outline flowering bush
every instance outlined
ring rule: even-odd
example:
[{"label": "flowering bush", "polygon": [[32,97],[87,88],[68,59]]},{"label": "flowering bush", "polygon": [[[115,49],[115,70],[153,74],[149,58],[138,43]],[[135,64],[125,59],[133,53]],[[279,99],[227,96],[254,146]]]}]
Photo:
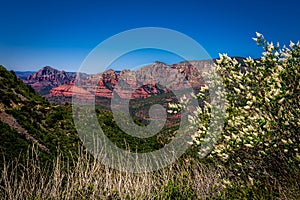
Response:
[{"label": "flowering bush", "polygon": [[[241,63],[234,58],[231,58],[224,54],[217,60],[214,69],[220,75],[225,88],[226,106],[225,123],[217,142],[208,157],[218,158],[225,163],[230,163],[238,175],[242,172],[247,172],[248,181],[253,182],[252,177],[264,171],[258,167],[269,168],[275,168],[280,174],[287,169],[280,169],[284,162],[299,168],[300,158],[299,150],[300,140],[300,80],[300,44],[291,42],[289,46],[280,48],[279,44],[275,45],[266,41],[262,35],[257,32],[257,38],[253,38],[258,45],[264,48],[263,56],[259,59],[255,60],[249,57]],[[209,97],[210,87],[202,87],[199,93],[195,97],[204,101],[203,105],[194,112],[195,116],[190,116],[190,121],[193,126],[197,126],[198,132],[193,135],[193,145],[197,148],[201,149],[201,145],[205,144],[206,133],[209,125],[214,116],[211,115],[212,102]],[[172,110],[177,107],[172,104]]]}]

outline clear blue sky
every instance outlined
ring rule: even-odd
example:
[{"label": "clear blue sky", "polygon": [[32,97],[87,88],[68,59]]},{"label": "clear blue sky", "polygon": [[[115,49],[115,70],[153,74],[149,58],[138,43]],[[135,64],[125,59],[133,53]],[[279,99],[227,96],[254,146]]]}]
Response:
[{"label": "clear blue sky", "polygon": [[156,0],[130,0],[118,1],[112,0],[108,1],[98,0],[63,0],[59,1],[53,0],[0,0],[0,63],[9,69],[18,70],[36,70],[46,65],[70,71],[76,71],[88,53],[102,41],[115,34],[129,29],[141,27],[162,27],[172,29],[183,33],[191,37],[201,44],[213,58],[218,56],[218,53],[227,53],[231,56],[250,56],[255,58],[261,56],[261,49],[257,47],[251,38],[255,36],[256,31],[263,33],[268,40],[287,44],[291,40],[297,42],[300,38],[300,22],[299,17],[300,1],[296,0],[273,1],[261,0],[244,1],[230,0],[193,1],[187,0],[182,1]]}]

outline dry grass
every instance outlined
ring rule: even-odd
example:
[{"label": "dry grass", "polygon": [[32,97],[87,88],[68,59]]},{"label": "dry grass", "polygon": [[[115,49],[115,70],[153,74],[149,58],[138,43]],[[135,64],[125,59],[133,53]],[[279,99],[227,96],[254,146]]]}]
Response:
[{"label": "dry grass", "polygon": [[27,160],[25,164],[22,164],[17,161],[5,164],[0,179],[1,186],[0,195],[3,199],[36,199],[173,199],[173,197],[194,199],[198,198],[203,199],[210,198],[219,194],[222,190],[222,178],[226,174],[224,170],[210,165],[200,163],[193,160],[179,161],[169,166],[155,172],[147,173],[139,173],[121,172],[105,166],[94,160],[86,153],[80,152],[72,167],[62,161],[64,159],[59,155],[53,162],[53,167],[42,167],[35,150],[33,150]]}]

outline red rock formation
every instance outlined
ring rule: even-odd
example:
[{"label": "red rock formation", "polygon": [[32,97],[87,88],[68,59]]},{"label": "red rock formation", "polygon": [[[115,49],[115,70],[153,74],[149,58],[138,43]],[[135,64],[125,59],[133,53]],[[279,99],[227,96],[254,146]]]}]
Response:
[{"label": "red rock formation", "polygon": [[27,84],[31,85],[36,91],[42,95],[47,95],[49,94],[51,89],[65,84],[73,84],[75,80],[80,81],[84,81],[87,75],[82,73],[78,73],[70,72],[60,71],[49,66],[46,66],[41,69],[35,73],[28,75],[26,79],[22,80]]},{"label": "red rock formation", "polygon": [[[85,97],[86,94],[88,98],[92,95],[99,97],[112,98],[113,94],[117,95],[122,98],[132,99],[137,98],[145,98],[176,90],[180,90],[192,87],[195,88],[199,88],[203,83],[203,78],[201,75],[202,70],[211,63],[204,61],[194,61],[192,62],[184,62],[172,65],[167,65],[160,62],[156,62],[151,65],[143,67],[135,71],[124,70],[118,73],[111,69],[101,73],[88,76],[86,79],[76,79],[76,83],[80,82],[81,88],[73,85],[74,80],[70,79],[68,75],[56,72],[51,69],[45,69],[33,75],[30,79],[38,78],[38,77],[48,81],[53,80],[52,82],[58,84],[57,81],[66,78],[69,80],[50,91],[50,96],[63,96],[68,97],[72,96],[70,92],[77,93],[78,91],[78,97]],[[44,81],[41,81],[33,83],[34,86],[45,87]]]},{"label": "red rock formation", "polygon": [[103,97],[110,98],[112,97],[112,91],[108,89],[103,85],[102,86],[98,86],[95,91],[95,93],[94,91],[95,96],[99,97]]},{"label": "red rock formation", "polygon": [[50,93],[51,96],[66,97],[71,97],[73,96],[80,99],[92,100],[93,99],[93,95],[87,91],[81,88],[76,86],[73,84],[69,84],[67,85],[62,85],[58,87],[51,90]]}]

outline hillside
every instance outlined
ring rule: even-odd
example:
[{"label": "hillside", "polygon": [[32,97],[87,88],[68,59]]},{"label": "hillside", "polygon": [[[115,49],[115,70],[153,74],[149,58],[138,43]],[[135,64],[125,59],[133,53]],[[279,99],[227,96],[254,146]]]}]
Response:
[{"label": "hillside", "polygon": [[30,146],[34,145],[37,146],[41,153],[42,159],[45,161],[53,158],[57,150],[58,145],[66,157],[70,152],[76,152],[79,144],[80,140],[76,134],[76,131],[73,125],[70,113],[70,108],[52,105],[43,97],[34,91],[34,89],[26,85],[19,79],[17,77],[13,71],[8,71],[2,66],[0,66],[0,133],[1,140],[0,147],[0,163],[3,163],[4,156],[6,161],[12,160],[20,155],[22,160],[24,154]]}]

